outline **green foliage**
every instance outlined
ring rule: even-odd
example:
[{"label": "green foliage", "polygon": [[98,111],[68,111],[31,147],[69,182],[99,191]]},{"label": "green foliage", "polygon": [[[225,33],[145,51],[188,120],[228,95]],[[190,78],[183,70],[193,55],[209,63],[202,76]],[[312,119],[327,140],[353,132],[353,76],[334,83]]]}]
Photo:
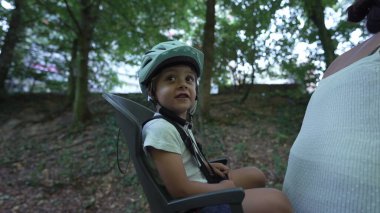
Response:
[{"label": "green foliage", "polygon": [[[299,56],[294,54],[295,44],[299,42],[321,45],[318,35],[318,30],[308,15],[314,8],[315,1],[274,0],[234,1],[224,1],[217,1],[216,10],[216,23],[215,62],[212,81],[220,86],[229,85],[249,84],[253,83],[255,75],[263,73],[273,77],[287,77],[294,78],[298,82],[307,84],[306,78],[310,81],[317,79],[317,73],[325,69],[325,64],[319,63],[325,59],[320,48],[309,50],[306,54],[308,61],[300,65],[295,59]],[[122,62],[128,65],[138,65],[142,54],[153,45],[164,40],[177,39],[188,42],[198,48],[202,48],[203,27],[205,20],[205,2],[200,0],[188,1],[183,0],[177,1],[160,0],[154,1],[142,1],[106,0],[100,2],[99,10],[89,57],[90,74],[89,79],[90,88],[96,91],[106,91],[122,83],[118,78],[118,67],[114,65]],[[80,32],[79,26],[80,7],[78,1],[72,0],[51,1],[47,0],[32,0],[27,2],[24,10],[26,14],[24,22],[27,28],[21,42],[18,46],[9,79],[16,91],[21,91],[21,82],[28,80],[36,82],[36,87],[27,89],[27,91],[67,91],[71,65],[78,69],[79,59],[72,61],[73,42]],[[349,41],[351,31],[359,26],[339,20],[336,26],[329,30],[332,34],[335,44]],[[343,6],[348,4],[329,0],[322,0],[322,6],[343,13]],[[31,67],[32,62],[45,66],[55,66],[59,73],[46,73],[42,74],[42,70]],[[5,22],[9,21],[10,11],[0,7],[0,21]],[[0,38],[4,37],[5,31],[1,27],[0,32]],[[277,40],[270,42],[273,35],[279,36]],[[278,73],[278,64],[284,69]]]},{"label": "green foliage", "polygon": [[[11,11],[6,9],[1,6],[0,7],[0,23],[7,23],[10,15],[11,13]],[[0,44],[2,47],[3,43],[4,37],[6,33],[6,30],[4,30],[4,27],[0,27]]]},{"label": "green foliage", "polygon": [[[257,61],[266,57],[269,50],[264,41],[263,33],[268,30],[275,12],[280,8],[280,1],[225,1],[219,5],[221,6],[218,16],[217,26],[218,34],[216,44],[216,72],[213,74],[218,84],[226,84],[228,74],[232,74],[234,81],[231,83],[236,85],[241,84],[247,84],[252,82],[254,72],[260,73],[265,70],[258,67]],[[240,66],[245,67],[244,69],[239,68]],[[232,60],[235,64],[230,64]]]},{"label": "green foliage", "polygon": [[281,65],[282,69],[288,71],[288,76],[286,77],[290,77],[296,80],[296,82],[305,87],[305,89],[313,83],[317,81],[318,77],[319,77],[317,73],[313,73],[316,68],[316,66],[310,62],[303,63],[301,64],[297,64],[295,59],[289,59],[289,61],[283,61]]},{"label": "green foliage", "polygon": [[[187,21],[189,16],[199,13],[203,8],[193,1],[178,1],[174,2],[165,0],[150,2],[159,6],[146,7],[146,1],[135,1],[110,0],[101,2],[99,16],[97,19],[90,57],[90,82],[91,88],[102,91],[109,90],[119,83],[115,62],[125,62],[133,66],[139,62],[140,55],[156,43],[163,40],[167,40],[170,35],[166,34],[173,29],[196,30]],[[29,18],[27,33],[17,52],[17,62],[10,74],[13,84],[21,83],[26,78],[19,78],[24,75],[36,82],[31,76],[22,74],[26,70],[30,70],[31,74],[39,71],[30,67],[30,63],[36,63],[44,65],[55,65],[58,69],[61,76],[54,84],[53,88],[49,88],[50,83],[44,84],[46,90],[54,91],[61,81],[61,90],[66,88],[68,74],[71,62],[72,42],[81,31],[79,27],[80,6],[78,2],[71,0],[54,2],[45,0],[29,1],[27,12]],[[47,74],[38,79],[42,82],[50,80]],[[183,33],[174,37],[178,38],[185,37]],[[79,70],[78,62],[74,62]],[[31,47],[33,51],[26,51]],[[8,11],[0,10],[4,13]],[[199,37],[199,33],[195,36]]]}]

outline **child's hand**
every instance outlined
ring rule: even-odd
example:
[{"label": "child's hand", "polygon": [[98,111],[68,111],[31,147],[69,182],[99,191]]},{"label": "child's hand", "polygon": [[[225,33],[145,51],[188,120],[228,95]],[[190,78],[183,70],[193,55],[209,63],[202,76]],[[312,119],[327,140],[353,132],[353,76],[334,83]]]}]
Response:
[{"label": "child's hand", "polygon": [[226,177],[226,175],[227,175],[229,171],[229,167],[228,167],[225,165],[221,163],[211,163],[212,168],[213,168],[217,175],[221,176],[222,177]]}]

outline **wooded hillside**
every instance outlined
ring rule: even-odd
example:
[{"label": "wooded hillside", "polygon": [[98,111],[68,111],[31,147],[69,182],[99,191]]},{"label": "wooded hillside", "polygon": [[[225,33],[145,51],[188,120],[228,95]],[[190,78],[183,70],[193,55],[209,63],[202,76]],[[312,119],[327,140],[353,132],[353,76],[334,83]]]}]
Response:
[{"label": "wooded hillside", "polygon": [[[111,108],[99,94],[95,94],[90,97],[89,105],[94,117],[82,126],[71,127],[72,111],[62,108],[62,95],[43,94],[39,95],[20,95],[9,97],[6,103],[0,103],[0,212],[148,212],[148,207],[132,166],[128,161],[127,147],[120,141],[122,168],[127,170],[125,176],[119,172],[116,165],[116,149],[117,129]],[[268,179],[267,185],[281,189],[289,150],[300,128],[308,96],[293,98],[278,92],[252,93],[242,105],[235,96],[231,94],[211,96],[211,112],[213,119],[204,124],[204,133],[206,140],[202,142],[210,159],[226,155],[230,161],[229,167],[236,168],[242,166],[256,166],[264,171]],[[125,97],[145,103],[140,94],[129,94]]]}]

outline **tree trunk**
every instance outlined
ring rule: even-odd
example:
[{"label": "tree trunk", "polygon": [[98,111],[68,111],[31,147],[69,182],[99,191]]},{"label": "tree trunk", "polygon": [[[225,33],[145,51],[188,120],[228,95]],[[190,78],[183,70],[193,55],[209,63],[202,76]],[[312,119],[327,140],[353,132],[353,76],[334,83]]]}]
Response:
[{"label": "tree trunk", "polygon": [[243,104],[247,99],[250,93],[253,86],[254,86],[255,72],[256,67],[254,65],[254,61],[251,66],[252,68],[252,72],[250,78],[250,83],[246,85],[246,89],[241,99],[240,100],[240,104]]},{"label": "tree trunk", "polygon": [[7,78],[10,67],[13,60],[14,52],[16,46],[20,39],[20,34],[23,32],[22,17],[23,0],[15,0],[15,8],[12,13],[9,23],[9,28],[7,32],[1,49],[0,58],[0,98],[6,97],[7,91],[5,87],[5,82]]},{"label": "tree trunk", "polygon": [[81,123],[90,117],[90,112],[88,108],[87,101],[89,91],[88,90],[88,81],[89,69],[88,65],[89,57],[89,53],[91,49],[91,43],[98,11],[98,2],[95,3],[90,1],[84,0],[80,0],[81,8],[81,12],[80,29],[78,37],[79,45],[79,56],[80,58],[78,74],[76,77],[76,83],[74,105],[74,123]]},{"label": "tree trunk", "polygon": [[334,52],[336,48],[336,45],[332,38],[330,31],[327,29],[324,20],[324,7],[322,4],[322,0],[314,0],[312,1],[305,1],[305,7],[307,11],[307,13],[309,17],[316,26],[318,30],[319,39],[320,39],[324,53],[325,60],[326,66],[327,67],[331,64],[336,57],[335,53]]},{"label": "tree trunk", "polygon": [[75,91],[76,77],[78,70],[77,60],[78,46],[78,40],[76,39],[74,39],[72,45],[71,54],[71,58],[69,66],[68,88],[67,95],[67,104],[68,106],[72,106],[74,102],[75,96]]},{"label": "tree trunk", "polygon": [[207,0],[206,4],[207,8],[206,11],[206,21],[204,27],[203,51],[205,58],[204,65],[204,69],[203,73],[201,77],[200,90],[200,101],[201,117],[205,118],[209,116],[210,97],[212,70],[214,62],[214,50],[215,34],[214,36],[215,30],[215,10],[216,0]]}]

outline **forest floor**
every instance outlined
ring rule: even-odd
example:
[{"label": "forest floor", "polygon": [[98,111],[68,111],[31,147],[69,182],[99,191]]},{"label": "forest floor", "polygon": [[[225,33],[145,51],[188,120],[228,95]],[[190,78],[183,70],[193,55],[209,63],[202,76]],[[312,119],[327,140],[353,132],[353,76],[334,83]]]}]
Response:
[{"label": "forest floor", "polygon": [[[72,126],[72,112],[64,108],[64,97],[59,95],[39,94],[41,95],[22,95],[12,96],[0,103],[0,212],[149,212],[149,208],[134,171],[132,163],[128,163],[127,147],[120,141],[121,165],[126,174],[120,173],[116,163],[116,145],[118,129],[111,108],[99,94],[92,95],[89,101],[89,106],[92,113],[92,119],[81,126]],[[294,97],[276,92],[270,93],[251,94],[243,104],[239,102],[239,97],[233,94],[213,95],[211,101],[211,119],[204,123],[202,132],[205,151],[210,158],[227,155],[231,169],[243,166],[255,166],[263,170],[267,177],[267,186],[281,189],[290,148],[300,128],[309,96]],[[125,96],[141,103],[146,104],[138,94],[126,94]]]}]

